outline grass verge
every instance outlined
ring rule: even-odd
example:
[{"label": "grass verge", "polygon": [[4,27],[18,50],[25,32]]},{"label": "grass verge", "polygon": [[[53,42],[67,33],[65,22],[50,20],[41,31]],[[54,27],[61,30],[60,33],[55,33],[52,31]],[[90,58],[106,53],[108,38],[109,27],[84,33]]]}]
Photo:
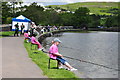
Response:
[{"label": "grass verge", "polygon": [[28,52],[29,57],[33,60],[31,61],[33,61],[42,69],[43,73],[43,75],[45,75],[49,77],[50,78],[70,78],[76,80],[78,80],[74,73],[66,70],[64,69],[55,69],[56,65],[56,60],[51,60],[51,69],[48,69],[48,62],[49,58],[47,54],[42,52],[43,51],[31,50],[31,44],[29,43],[25,43],[24,41],[24,45]]},{"label": "grass verge", "polygon": [[7,31],[5,32],[0,32],[0,38],[3,37],[10,36],[14,34],[14,31]]},{"label": "grass verge", "polygon": [[69,4],[63,5],[51,5],[52,9],[53,8],[59,7],[67,10],[74,11],[80,7],[85,7],[89,8],[90,12],[90,13],[94,14],[105,15],[111,15],[113,14],[107,11],[113,8],[120,8],[118,6],[119,2],[78,2],[76,3]]}]

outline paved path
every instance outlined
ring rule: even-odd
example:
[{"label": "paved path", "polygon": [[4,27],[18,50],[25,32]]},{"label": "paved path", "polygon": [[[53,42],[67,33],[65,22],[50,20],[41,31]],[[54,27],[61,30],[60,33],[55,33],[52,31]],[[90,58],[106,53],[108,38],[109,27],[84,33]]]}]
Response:
[{"label": "paved path", "polygon": [[43,76],[42,71],[37,65],[33,62],[32,61],[28,56],[26,49],[24,47],[23,42],[24,38],[22,37],[4,37],[6,38],[1,38],[2,40],[2,78],[48,78],[45,76]]}]

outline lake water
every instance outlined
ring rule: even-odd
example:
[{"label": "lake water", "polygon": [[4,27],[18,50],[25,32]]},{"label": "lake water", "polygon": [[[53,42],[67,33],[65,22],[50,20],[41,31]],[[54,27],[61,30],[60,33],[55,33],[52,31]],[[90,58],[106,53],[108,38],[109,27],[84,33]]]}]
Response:
[{"label": "lake water", "polygon": [[[80,75],[84,75],[88,78],[118,78],[118,71],[114,70],[115,69],[118,69],[118,33],[116,32],[92,32],[90,33],[62,33],[62,35],[60,36],[55,36],[46,38],[43,42],[44,46],[48,50],[50,46],[46,44],[49,44],[55,37],[59,38],[62,42],[59,46],[59,52],[63,55],[71,57],[77,59],[79,59],[95,63],[103,65],[114,69],[112,69],[107,68],[91,64],[77,61],[76,60],[72,60],[67,58],[65,58],[71,65],[78,69],[78,73],[80,73],[81,74]],[[81,77],[79,74],[75,73],[80,77]]]}]

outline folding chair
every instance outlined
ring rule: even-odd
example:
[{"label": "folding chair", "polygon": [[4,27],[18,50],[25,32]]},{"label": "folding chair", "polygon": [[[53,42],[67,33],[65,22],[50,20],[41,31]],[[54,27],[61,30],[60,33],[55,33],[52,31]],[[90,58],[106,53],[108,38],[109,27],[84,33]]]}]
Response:
[{"label": "folding chair", "polygon": [[[49,70],[50,68],[50,60],[55,60],[55,59],[49,58],[48,67]],[[58,68],[58,61],[56,59],[57,62],[57,70]]]},{"label": "folding chair", "polygon": [[32,43],[31,44],[31,50],[37,50],[37,45]]}]

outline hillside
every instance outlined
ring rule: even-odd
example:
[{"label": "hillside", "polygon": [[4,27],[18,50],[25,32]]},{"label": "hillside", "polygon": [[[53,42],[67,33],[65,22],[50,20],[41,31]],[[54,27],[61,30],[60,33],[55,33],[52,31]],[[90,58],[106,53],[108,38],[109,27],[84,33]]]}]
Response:
[{"label": "hillside", "polygon": [[103,15],[104,14],[109,15],[112,13],[108,13],[109,10],[114,8],[118,8],[118,5],[120,2],[78,2],[80,3],[76,3],[64,5],[49,5],[54,8],[59,7],[63,9],[66,9],[71,11],[75,11],[77,8],[82,7],[86,7],[90,9],[90,13],[99,14]]}]

